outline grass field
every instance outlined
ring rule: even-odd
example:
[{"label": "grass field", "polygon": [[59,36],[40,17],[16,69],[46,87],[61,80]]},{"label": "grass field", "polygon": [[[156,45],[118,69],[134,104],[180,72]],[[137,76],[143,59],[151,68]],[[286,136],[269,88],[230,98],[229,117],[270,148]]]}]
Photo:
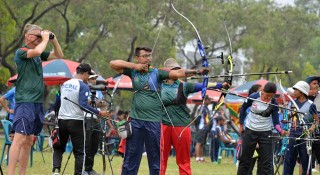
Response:
[{"label": "grass field", "polygon": [[[193,175],[232,175],[236,174],[237,167],[233,163],[232,158],[223,157],[221,163],[222,164],[215,164],[210,162],[210,158],[206,157],[207,162],[203,163],[196,163],[195,158],[191,158],[191,162],[192,170]],[[34,158],[32,168],[28,167],[27,174],[30,175],[50,175],[52,167],[52,153],[50,149],[46,149],[43,153],[44,158],[45,162],[43,160],[41,152],[34,152]],[[175,157],[170,157],[168,162],[167,175],[175,175],[179,174],[177,166],[175,162]],[[119,156],[115,156],[111,162],[113,169],[114,175],[119,175],[123,159]],[[143,156],[140,167],[139,171],[139,175],[148,175],[148,165],[146,156]],[[98,154],[95,158],[95,164],[94,168],[97,172],[102,173],[102,156]],[[66,169],[65,174],[73,174],[74,160],[73,154],[67,165]],[[69,153],[65,153],[63,159],[62,168],[64,168],[69,155]],[[108,161],[106,157],[107,165],[107,170],[106,175],[112,175]],[[3,162],[2,167],[5,175],[7,172],[7,167]],[[295,175],[298,175],[298,168],[295,169]],[[1,146],[4,140],[0,139]],[[316,175],[320,173],[312,173]]]},{"label": "grass field", "polygon": [[[195,175],[232,175],[236,174],[236,166],[232,163],[232,159],[223,157],[221,164],[215,164],[210,162],[200,163],[196,163],[194,158],[191,158],[192,173]],[[52,159],[52,152],[48,151],[43,152],[45,163],[43,160],[40,152],[34,152],[34,156],[33,167],[28,167],[27,174],[34,175],[51,175]],[[178,169],[175,163],[175,157],[170,157],[168,164],[167,173],[169,175],[175,175],[179,174]],[[113,168],[114,174],[116,175],[120,174],[120,170],[122,162],[122,158],[117,156],[113,158],[111,163]],[[147,157],[143,156],[141,164],[139,171],[139,175],[149,175],[148,170]],[[99,172],[102,172],[102,155],[97,155],[95,159],[95,164],[94,169]],[[65,173],[66,175],[73,174],[74,159],[72,155],[67,165]],[[66,163],[69,153],[65,153],[63,158],[62,167],[64,167]],[[112,174],[110,169],[109,162],[107,162],[107,173],[108,175]],[[7,166],[3,163],[2,168],[5,175],[7,171]],[[312,173],[315,174],[320,174],[320,173]],[[209,160],[209,158],[206,159]],[[296,170],[297,173],[297,167]]]},{"label": "grass field", "polygon": [[[226,175],[235,174],[236,170],[236,166],[232,162],[231,158],[223,158],[220,165],[209,162],[201,163],[196,163],[192,158],[192,170],[193,174],[204,175],[214,175],[212,174],[221,175]],[[52,153],[48,151],[43,152],[45,161],[44,163],[40,152],[34,152],[33,167],[29,168],[28,166],[27,174],[38,175],[47,175],[51,174],[52,162]],[[113,168],[114,174],[116,175],[120,174],[121,167],[123,158],[117,156],[113,158],[111,163]],[[167,173],[169,175],[175,175],[179,174],[178,169],[175,163],[175,157],[170,157],[168,164]],[[148,175],[148,165],[146,156],[143,156],[141,163],[140,169],[139,170],[139,174],[144,175]],[[95,158],[95,164],[94,169],[98,172],[102,173],[102,156],[98,154]],[[65,174],[73,174],[74,160],[73,155],[72,155],[67,165],[66,169]],[[65,153],[63,158],[62,167],[64,167],[66,163],[69,153]],[[107,160],[107,174],[111,174],[110,166]],[[6,175],[7,170],[7,166],[3,163],[2,168]],[[209,160],[209,158],[206,159]]]}]

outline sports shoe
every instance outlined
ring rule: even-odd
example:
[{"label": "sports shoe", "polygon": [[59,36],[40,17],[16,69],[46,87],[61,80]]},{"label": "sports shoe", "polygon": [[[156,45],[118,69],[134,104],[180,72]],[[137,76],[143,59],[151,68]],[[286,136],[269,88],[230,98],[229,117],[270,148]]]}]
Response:
[{"label": "sports shoe", "polygon": [[81,174],[84,175],[101,175],[94,170],[90,170],[92,171],[85,171]]},{"label": "sports shoe", "polygon": [[207,162],[203,159],[198,159],[200,160],[196,160],[196,162],[200,163],[204,163]]},{"label": "sports shoe", "polygon": [[60,175],[60,169],[56,168],[54,168],[52,172],[52,175]]},{"label": "sports shoe", "polygon": [[5,155],[4,161],[5,161],[6,164],[8,160],[7,161],[8,155]]}]

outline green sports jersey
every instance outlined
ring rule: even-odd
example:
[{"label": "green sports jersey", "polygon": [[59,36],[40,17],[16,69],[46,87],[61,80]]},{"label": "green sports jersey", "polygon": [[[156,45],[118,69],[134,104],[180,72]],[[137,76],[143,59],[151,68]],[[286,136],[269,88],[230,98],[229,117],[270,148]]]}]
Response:
[{"label": "green sports jersey", "polygon": [[132,83],[134,92],[132,103],[132,108],[130,113],[130,117],[141,120],[148,121],[157,122],[161,122],[162,114],[164,111],[160,100],[157,92],[159,89],[160,83],[164,80],[169,78],[169,72],[153,68],[147,73],[141,73],[135,70],[131,69],[124,69],[124,74],[128,76],[132,79]]},{"label": "green sports jersey", "polygon": [[26,102],[39,103],[43,103],[44,99],[44,87],[43,76],[42,61],[46,61],[49,56],[50,52],[43,52],[40,56],[32,58],[27,58],[27,52],[29,48],[25,45],[23,47],[18,49],[15,54],[14,59],[15,62],[17,66],[18,76],[16,83],[16,103]]},{"label": "green sports jersey", "polygon": [[[169,115],[166,114],[165,113],[162,119],[162,123],[166,125],[183,126],[187,126],[190,122],[191,118],[190,120],[189,110],[185,104],[176,104],[176,101],[175,103],[177,97],[179,84],[183,82],[178,81],[177,79],[173,84],[168,84],[164,83],[162,84],[161,93],[161,98],[163,102]],[[195,92],[196,83],[191,83],[185,82],[187,83],[183,83],[183,95],[187,98],[188,94],[191,93]],[[168,115],[172,121],[172,125],[171,123],[169,117],[168,119]]]}]

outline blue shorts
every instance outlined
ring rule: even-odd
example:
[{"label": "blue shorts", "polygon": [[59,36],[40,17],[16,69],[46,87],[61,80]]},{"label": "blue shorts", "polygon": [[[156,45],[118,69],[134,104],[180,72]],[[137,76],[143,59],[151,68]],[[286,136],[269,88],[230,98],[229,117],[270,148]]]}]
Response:
[{"label": "blue shorts", "polygon": [[43,104],[41,103],[16,103],[14,111],[13,130],[17,133],[28,135],[35,134],[33,135],[38,135],[41,131],[43,126],[42,122],[44,121],[44,113]]}]

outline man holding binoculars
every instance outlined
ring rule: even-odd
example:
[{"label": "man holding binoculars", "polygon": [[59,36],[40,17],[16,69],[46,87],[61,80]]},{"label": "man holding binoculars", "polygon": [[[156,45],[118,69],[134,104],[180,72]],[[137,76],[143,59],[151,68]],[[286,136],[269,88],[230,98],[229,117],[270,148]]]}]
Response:
[{"label": "man holding binoculars", "polygon": [[[10,149],[9,158],[8,175],[14,175],[17,163],[19,162],[19,174],[26,174],[26,171],[30,152],[33,142],[34,136],[40,133],[42,129],[42,122],[44,119],[44,111],[43,107],[44,97],[44,87],[43,76],[42,61],[59,58],[63,58],[64,56],[57,38],[53,33],[48,30],[42,30],[42,28],[33,24],[27,24],[24,29],[24,45],[15,52],[14,60],[17,66],[18,76],[16,84],[16,97],[15,114],[13,122],[13,131],[15,131],[15,135]],[[53,44],[53,52],[45,51],[45,50],[49,42]]]}]

